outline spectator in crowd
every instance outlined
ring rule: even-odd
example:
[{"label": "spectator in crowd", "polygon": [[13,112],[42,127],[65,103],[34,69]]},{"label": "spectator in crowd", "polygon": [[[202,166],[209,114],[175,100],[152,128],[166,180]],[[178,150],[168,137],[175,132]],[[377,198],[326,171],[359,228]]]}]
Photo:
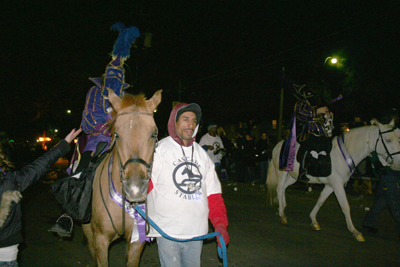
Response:
[{"label": "spectator in crowd", "polygon": [[[379,216],[386,207],[388,207],[396,223],[396,229],[400,238],[400,192],[398,184],[398,180],[400,176],[400,170],[393,169],[386,161],[387,160],[383,158],[374,151],[369,157],[374,167],[376,175],[379,179],[374,200],[370,209],[364,218],[362,226],[372,233],[377,233],[378,231],[375,224]],[[386,124],[390,123],[393,118],[396,122],[396,126],[398,126],[399,115],[396,109],[392,108],[386,111],[385,111],[380,121],[381,123]]]},{"label": "spectator in crowd", "polygon": [[228,179],[228,171],[230,168],[230,162],[229,155],[231,151],[231,142],[228,140],[227,135],[225,131],[222,126],[219,126],[217,129],[217,134],[221,139],[225,149],[223,156],[221,160],[221,180],[225,180]]},{"label": "spectator in crowd", "polygon": [[255,183],[255,155],[256,151],[255,142],[253,138],[251,137],[250,133],[246,133],[245,138],[244,153],[245,157],[246,171],[246,180],[254,185]]},{"label": "spectator in crowd", "polygon": [[244,131],[240,128],[236,135],[236,139],[232,150],[233,158],[235,166],[236,176],[236,180],[239,182],[245,182],[246,180],[246,173],[245,152],[245,146]]},{"label": "spectator in crowd", "polygon": [[355,114],[354,119],[355,120],[351,123],[349,128],[351,129],[359,127],[361,127],[365,126],[364,121],[363,123],[362,118],[360,114]]},{"label": "spectator in crowd", "polygon": [[215,164],[215,168],[219,178],[221,178],[221,160],[226,153],[225,152],[224,145],[221,139],[217,134],[217,124],[213,122],[211,122],[208,126],[208,133],[202,136],[200,140],[199,145],[202,146],[214,163]]},{"label": "spectator in crowd", "polygon": [[260,182],[260,187],[265,190],[265,186],[267,178],[269,159],[269,139],[266,132],[261,133],[261,139],[257,141],[256,145],[257,159],[260,165],[260,178],[259,176]]},{"label": "spectator in crowd", "polygon": [[69,151],[70,147],[69,143],[82,131],[80,130],[73,130],[52,149],[31,163],[19,170],[9,170],[14,167],[11,162],[7,161],[2,153],[0,153],[0,166],[1,170],[0,175],[0,259],[0,266],[18,266],[17,258],[19,245],[23,240],[21,230],[22,226],[21,217],[21,203],[20,201],[22,197],[21,193],[30,186],[37,182],[61,156]]}]

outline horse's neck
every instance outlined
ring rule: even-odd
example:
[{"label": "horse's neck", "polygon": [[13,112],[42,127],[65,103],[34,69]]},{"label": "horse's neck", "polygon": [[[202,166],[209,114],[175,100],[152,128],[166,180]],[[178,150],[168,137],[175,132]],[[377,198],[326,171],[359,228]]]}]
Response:
[{"label": "horse's neck", "polygon": [[118,158],[115,147],[112,152],[114,156],[113,155],[112,161],[112,165],[109,165],[111,166],[106,168],[110,168],[112,169],[107,171],[110,172],[111,172],[111,179],[114,185],[115,189],[119,192],[121,192],[122,182],[121,184],[120,172],[120,168]]},{"label": "horse's neck", "polygon": [[362,127],[353,129],[348,132],[344,133],[345,146],[349,154],[352,158],[356,166],[374,150],[374,145],[376,141],[375,135],[377,135],[378,129],[376,126],[366,126]]}]

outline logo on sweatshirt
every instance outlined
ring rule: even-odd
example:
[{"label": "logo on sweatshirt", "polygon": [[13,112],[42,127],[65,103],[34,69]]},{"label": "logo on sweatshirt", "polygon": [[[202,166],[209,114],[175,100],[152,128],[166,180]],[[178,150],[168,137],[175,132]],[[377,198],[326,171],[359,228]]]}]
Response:
[{"label": "logo on sweatshirt", "polygon": [[199,198],[201,194],[200,190],[201,188],[201,184],[202,176],[197,165],[193,162],[185,162],[187,161],[179,163],[181,164],[176,165],[175,169],[173,173],[173,181],[178,190],[175,191],[175,194],[185,199],[195,199]]}]

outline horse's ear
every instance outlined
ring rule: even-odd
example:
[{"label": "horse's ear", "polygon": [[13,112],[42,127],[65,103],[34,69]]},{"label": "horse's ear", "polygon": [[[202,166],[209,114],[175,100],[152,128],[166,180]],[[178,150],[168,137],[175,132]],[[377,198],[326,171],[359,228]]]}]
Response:
[{"label": "horse's ear", "polygon": [[161,100],[162,90],[158,90],[152,97],[152,98],[146,101],[147,102],[147,106],[150,112],[153,113],[156,109],[159,104],[160,104]]},{"label": "horse's ear", "polygon": [[389,124],[393,127],[395,126],[395,121],[393,118]]},{"label": "horse's ear", "polygon": [[113,107],[115,111],[119,112],[120,109],[122,104],[122,99],[116,95],[112,89],[108,89],[107,87],[108,92],[108,96],[109,100]]}]

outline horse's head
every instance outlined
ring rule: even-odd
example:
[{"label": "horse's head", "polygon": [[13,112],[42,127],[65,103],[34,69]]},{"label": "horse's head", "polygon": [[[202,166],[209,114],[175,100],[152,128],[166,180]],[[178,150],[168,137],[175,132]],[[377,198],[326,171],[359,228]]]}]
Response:
[{"label": "horse's head", "polygon": [[161,94],[162,90],[157,91],[150,100],[146,100],[143,94],[137,95],[125,94],[121,100],[112,90],[109,90],[109,100],[113,107],[113,119],[112,126],[115,145],[113,152],[119,166],[119,175],[122,183],[123,193],[128,201],[133,202],[143,202],[147,196],[148,185],[153,157],[157,139],[158,130],[153,117],[153,113],[161,101]]},{"label": "horse's head", "polygon": [[380,123],[376,120],[371,120],[371,124],[378,126],[379,130],[379,136],[376,142],[375,147],[376,152],[386,161],[393,170],[400,171],[400,145],[399,136],[395,133],[396,128],[394,125],[395,121],[393,119],[389,124],[385,125]]}]

